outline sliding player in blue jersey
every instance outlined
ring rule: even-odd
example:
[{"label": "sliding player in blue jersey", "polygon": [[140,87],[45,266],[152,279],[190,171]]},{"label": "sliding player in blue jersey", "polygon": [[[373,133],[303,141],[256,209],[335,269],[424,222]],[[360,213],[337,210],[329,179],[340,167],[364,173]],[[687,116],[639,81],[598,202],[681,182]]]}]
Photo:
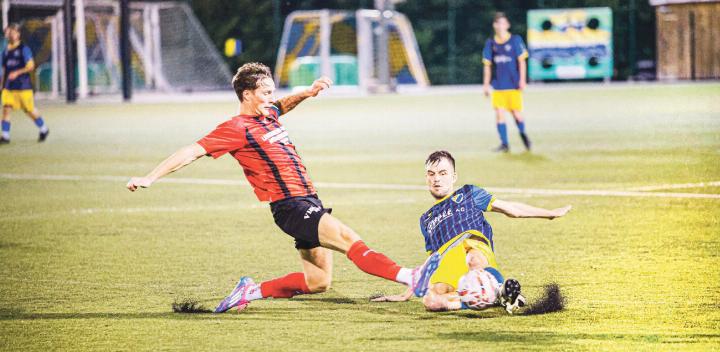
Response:
[{"label": "sliding player in blue jersey", "polygon": [[43,142],[48,137],[49,131],[38,111],[35,107],[30,73],[34,70],[35,66],[32,53],[29,47],[20,41],[20,26],[16,24],[10,24],[5,30],[5,35],[8,41],[7,47],[2,53],[2,76],[0,80],[0,86],[2,86],[1,99],[3,108],[2,117],[2,134],[0,138],[0,144],[6,144],[10,142],[10,114],[12,110],[21,109],[31,118],[39,129],[38,142]]},{"label": "sliding player in blue jersey", "polygon": [[[430,193],[436,200],[435,204],[420,217],[420,228],[425,240],[425,249],[432,256],[443,253],[434,273],[429,273],[428,288],[422,302],[429,311],[443,311],[467,308],[461,302],[457,292],[460,279],[471,270],[485,271],[494,277],[487,288],[493,297],[497,291],[498,301],[494,305],[503,305],[509,312],[518,307],[517,300],[520,296],[520,284],[514,279],[504,279],[495,257],[493,235],[493,230],[485,217],[485,212],[497,212],[513,218],[537,218],[552,219],[564,216],[570,210],[571,206],[548,210],[521,203],[502,200],[496,198],[485,190],[475,185],[465,185],[455,191],[454,185],[457,180],[454,157],[447,151],[435,151],[426,160],[426,180]],[[409,289],[403,294],[376,298],[372,301],[405,301],[411,298],[414,290]]]},{"label": "sliding player in blue jersey", "polygon": [[[526,61],[528,54],[522,39],[519,35],[512,35],[509,31],[510,23],[503,12],[497,12],[494,18],[493,26],[496,36],[487,40],[483,52],[484,74],[483,92],[486,96],[491,95],[491,100],[496,116],[496,126],[502,144],[494,150],[501,152],[509,152],[509,145],[505,120],[506,110],[512,113],[519,130],[520,136],[527,150],[531,149],[531,143],[525,131],[525,124],[522,112],[523,108],[522,91],[526,87],[527,65]],[[490,93],[490,84],[494,90]]]}]

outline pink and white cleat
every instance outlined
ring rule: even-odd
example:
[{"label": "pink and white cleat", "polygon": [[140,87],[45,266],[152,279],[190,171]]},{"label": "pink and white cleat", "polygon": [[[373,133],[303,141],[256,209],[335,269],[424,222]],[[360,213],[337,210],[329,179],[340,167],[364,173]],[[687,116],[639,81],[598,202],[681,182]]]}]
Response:
[{"label": "pink and white cleat", "polygon": [[238,311],[241,311],[249,305],[250,301],[246,298],[249,291],[258,287],[250,277],[245,276],[241,278],[234,289],[217,307],[214,312],[217,313],[222,313],[234,307],[238,307]]}]

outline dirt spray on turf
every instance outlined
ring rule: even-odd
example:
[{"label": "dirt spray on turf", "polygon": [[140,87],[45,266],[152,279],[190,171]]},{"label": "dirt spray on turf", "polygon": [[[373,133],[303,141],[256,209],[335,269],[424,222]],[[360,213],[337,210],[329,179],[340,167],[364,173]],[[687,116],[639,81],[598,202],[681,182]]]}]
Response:
[{"label": "dirt spray on turf", "polygon": [[178,313],[212,313],[211,309],[208,309],[201,304],[195,299],[186,298],[179,301],[172,302],[172,308],[173,312]]},{"label": "dirt spray on turf", "polygon": [[558,283],[548,283],[543,288],[542,296],[538,299],[531,303],[529,307],[522,311],[521,315],[532,315],[543,314],[560,311],[564,309],[566,304],[566,299],[561,292]]}]

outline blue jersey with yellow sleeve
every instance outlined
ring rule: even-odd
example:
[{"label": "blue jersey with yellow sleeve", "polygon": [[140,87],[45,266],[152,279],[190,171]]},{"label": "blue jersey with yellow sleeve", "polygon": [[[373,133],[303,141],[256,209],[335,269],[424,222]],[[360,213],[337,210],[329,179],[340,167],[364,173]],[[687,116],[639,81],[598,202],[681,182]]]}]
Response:
[{"label": "blue jersey with yellow sleeve", "polygon": [[523,41],[519,35],[512,35],[508,38],[500,38],[496,36],[486,40],[483,52],[483,64],[492,66],[492,78],[491,84],[494,90],[503,90],[518,89],[520,76],[519,71],[519,60],[523,60],[527,58],[528,54]]},{"label": "blue jersey with yellow sleeve", "polygon": [[485,218],[483,213],[492,209],[493,196],[483,189],[473,185],[465,185],[450,195],[440,200],[420,217],[420,227],[425,240],[426,251],[434,252],[441,248],[444,244],[463,233],[470,232],[476,235],[480,235],[486,239],[491,250],[494,248],[492,240],[493,236],[492,228]]},{"label": "blue jersey with yellow sleeve", "polygon": [[4,83],[3,89],[14,90],[28,90],[32,89],[31,77],[29,73],[24,73],[18,76],[13,80],[9,80],[9,74],[12,72],[26,67],[29,61],[34,60],[30,48],[21,42],[15,46],[8,46],[2,53],[2,64]]}]

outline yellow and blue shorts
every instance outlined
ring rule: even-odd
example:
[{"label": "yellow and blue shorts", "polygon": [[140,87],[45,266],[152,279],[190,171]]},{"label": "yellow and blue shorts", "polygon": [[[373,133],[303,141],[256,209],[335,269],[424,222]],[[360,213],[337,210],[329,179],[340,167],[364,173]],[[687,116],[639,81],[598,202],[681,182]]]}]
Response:
[{"label": "yellow and blue shorts", "polygon": [[508,90],[494,90],[491,95],[491,99],[493,108],[506,110],[511,111],[523,111],[523,99],[521,91],[516,89],[510,89]]},{"label": "yellow and blue shorts", "polygon": [[[430,277],[429,284],[431,286],[437,283],[443,283],[451,286],[457,290],[459,279],[463,276],[470,270],[466,260],[467,251],[471,249],[477,249],[484,253],[491,267],[498,267],[494,256],[487,244],[475,239],[470,238],[463,241],[463,244],[450,249],[446,252],[441,260],[435,273]],[[442,252],[446,246],[452,243],[452,239],[437,251]]]},{"label": "yellow and blue shorts", "polygon": [[30,112],[34,111],[34,102],[33,91],[32,89],[22,90],[13,90],[3,89],[1,93],[2,94],[1,101],[3,106],[9,106],[16,110],[20,109],[26,112]]}]

